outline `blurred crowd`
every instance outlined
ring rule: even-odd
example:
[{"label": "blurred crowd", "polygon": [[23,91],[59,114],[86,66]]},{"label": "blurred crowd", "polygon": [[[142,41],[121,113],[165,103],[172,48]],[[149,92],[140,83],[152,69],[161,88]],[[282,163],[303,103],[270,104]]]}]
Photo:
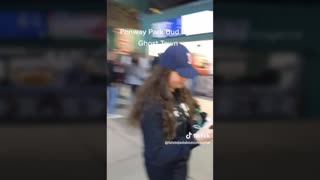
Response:
[{"label": "blurred crowd", "polygon": [[[120,55],[113,51],[109,51],[107,54],[107,64],[106,68],[107,80],[107,112],[110,116],[117,113],[117,109],[119,97],[121,97],[120,89],[124,87],[128,89],[129,92],[125,98],[127,102],[131,103],[134,97],[137,90],[144,82],[148,78],[151,73],[152,69],[157,65],[159,58],[162,54],[158,54],[158,56],[150,56],[146,57],[140,54],[135,53],[128,55]],[[194,95],[196,84],[196,78],[188,80],[186,85],[191,91]]]},{"label": "blurred crowd", "polygon": [[151,69],[150,67],[141,67],[141,59],[139,54],[133,54],[128,56],[128,61],[120,60],[120,57],[114,52],[111,51],[107,53],[107,67],[106,71],[107,75],[107,112],[111,114],[115,113],[120,89],[123,85],[127,85],[127,87],[130,87],[130,94],[127,98],[131,101],[138,87],[142,85],[144,81],[148,76]]}]

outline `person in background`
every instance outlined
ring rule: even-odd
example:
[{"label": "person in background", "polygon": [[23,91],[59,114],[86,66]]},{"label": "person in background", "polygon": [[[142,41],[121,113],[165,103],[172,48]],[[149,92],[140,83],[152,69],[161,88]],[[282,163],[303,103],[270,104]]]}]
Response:
[{"label": "person in background", "polygon": [[127,66],[126,69],[126,78],[125,83],[129,85],[130,85],[132,94],[133,97],[136,93],[137,88],[142,85],[147,75],[146,72],[146,70],[139,65],[139,56],[137,55],[133,55],[132,57],[132,61],[131,65]]},{"label": "person in background", "polygon": [[[200,74],[192,67],[188,54],[190,52],[183,45],[179,44],[178,46],[170,46],[161,56],[159,60],[159,64],[155,66],[150,77],[145,82],[142,87],[138,90],[132,109],[128,117],[132,125],[140,126],[142,130],[144,147],[144,160],[149,180],[186,180],[188,172],[188,163],[192,149],[196,147],[202,142],[210,142],[213,138],[213,129],[210,129],[210,123],[208,122],[195,129],[193,124],[196,121],[193,119],[199,110],[200,106],[192,96],[190,92],[185,86],[186,80],[193,78]],[[188,142],[188,144],[171,143],[167,143],[168,141],[173,142]]]},{"label": "person in background", "polygon": [[116,105],[118,97],[119,86],[121,85],[122,77],[123,72],[121,70],[122,68],[120,63],[118,62],[117,61],[117,55],[113,52],[108,52],[107,57],[107,113],[111,115],[115,113],[116,111]]}]

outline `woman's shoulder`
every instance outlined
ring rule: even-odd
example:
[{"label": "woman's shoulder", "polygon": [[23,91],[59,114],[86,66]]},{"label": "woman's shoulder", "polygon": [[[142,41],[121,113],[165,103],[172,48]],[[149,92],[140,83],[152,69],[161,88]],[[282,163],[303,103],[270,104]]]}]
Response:
[{"label": "woman's shoulder", "polygon": [[149,111],[156,112],[160,112],[162,111],[162,107],[163,107],[161,103],[159,101],[153,100],[148,100],[144,102],[143,105],[143,111],[146,112],[151,112]]}]

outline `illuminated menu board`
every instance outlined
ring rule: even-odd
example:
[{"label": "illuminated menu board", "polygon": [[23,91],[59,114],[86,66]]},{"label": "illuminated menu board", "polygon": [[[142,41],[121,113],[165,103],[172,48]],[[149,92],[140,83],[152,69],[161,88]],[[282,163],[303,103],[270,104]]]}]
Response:
[{"label": "illuminated menu board", "polygon": [[[209,33],[213,33],[213,11],[203,11],[199,12],[185,15],[183,15],[177,18],[173,18],[165,21],[157,22],[152,24],[152,29],[153,30],[149,31],[151,36],[155,38],[165,38],[172,37],[187,36],[201,34]],[[202,20],[205,19],[205,21]]]}]

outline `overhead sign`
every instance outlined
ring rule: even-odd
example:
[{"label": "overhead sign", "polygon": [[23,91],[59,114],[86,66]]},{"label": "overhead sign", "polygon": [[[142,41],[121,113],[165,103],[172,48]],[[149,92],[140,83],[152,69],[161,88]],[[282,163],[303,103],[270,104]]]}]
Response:
[{"label": "overhead sign", "polygon": [[152,30],[150,30],[148,31],[153,34],[151,35],[156,38],[162,38],[173,37],[182,36],[181,18],[181,17],[178,18],[170,19],[166,21],[154,23],[152,25]]},{"label": "overhead sign", "polygon": [[[171,19],[164,21],[153,23],[151,26],[152,37],[157,38],[163,38],[174,37],[185,36],[201,34],[209,33],[213,33],[213,11],[202,11],[200,12],[194,13],[181,16],[180,17]],[[206,21],[201,21],[201,19],[206,19]]]},{"label": "overhead sign", "polygon": [[185,15],[184,14],[181,18],[182,34],[187,35],[185,36],[193,35],[209,33],[213,33],[213,21],[214,23],[213,16],[213,11],[203,11],[199,12]]}]

